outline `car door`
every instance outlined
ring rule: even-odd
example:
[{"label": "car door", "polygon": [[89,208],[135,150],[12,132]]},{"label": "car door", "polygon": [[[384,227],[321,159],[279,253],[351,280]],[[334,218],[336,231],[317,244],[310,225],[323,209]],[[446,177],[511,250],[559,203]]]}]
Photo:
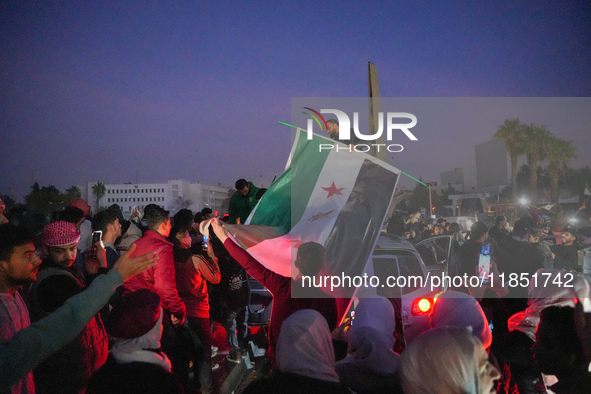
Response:
[{"label": "car door", "polygon": [[413,306],[417,300],[427,297],[433,297],[435,293],[426,282],[427,276],[427,270],[414,250],[394,249],[382,249],[373,251],[372,260],[374,274],[380,278],[381,286],[377,288],[377,294],[390,299],[394,307],[396,318],[396,330],[398,337],[397,344],[403,347],[423,332],[429,329],[429,313],[413,313]]},{"label": "car door", "polygon": [[450,235],[438,235],[422,240],[415,245],[415,248],[421,257],[430,274],[438,276],[445,275],[449,275],[449,262],[457,256],[452,256],[452,245],[453,237]]}]

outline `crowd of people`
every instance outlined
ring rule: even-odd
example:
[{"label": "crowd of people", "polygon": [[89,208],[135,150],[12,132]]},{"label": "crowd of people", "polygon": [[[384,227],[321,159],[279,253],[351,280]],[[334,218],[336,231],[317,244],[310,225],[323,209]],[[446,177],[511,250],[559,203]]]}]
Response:
[{"label": "crowd of people", "polygon": [[212,325],[215,320],[225,328],[230,349],[227,362],[241,363],[245,345],[250,275],[274,295],[267,339],[272,374],[249,384],[244,393],[492,393],[591,393],[591,226],[550,228],[559,243],[548,245],[538,217],[532,209],[510,227],[506,217],[500,214],[491,228],[481,221],[473,224],[468,232],[462,232],[458,224],[441,219],[432,224],[423,223],[420,210],[413,209],[390,218],[387,231],[415,243],[439,235],[450,235],[460,260],[452,268],[457,274],[480,275],[479,259],[484,245],[491,249],[491,273],[544,276],[551,280],[544,285],[524,287],[508,284],[485,287],[484,294],[466,285],[439,293],[430,317],[430,329],[400,348],[395,346],[400,330],[396,330],[396,301],[384,298],[353,300],[355,319],[339,306],[350,304],[319,292],[317,297],[293,298],[291,289],[301,285],[300,276],[317,276],[326,262],[325,248],[314,241],[300,244],[295,261],[298,278],[284,277],[265,267],[229,238],[227,224],[243,224],[264,191],[240,178],[230,202],[229,215],[220,221],[208,207],[195,214],[186,208],[174,214],[152,203],[126,220],[117,204],[91,215],[89,204],[77,198],[43,225],[33,225],[23,217],[0,214],[0,393],[162,393],[215,392],[211,374],[219,367],[213,362]]}]

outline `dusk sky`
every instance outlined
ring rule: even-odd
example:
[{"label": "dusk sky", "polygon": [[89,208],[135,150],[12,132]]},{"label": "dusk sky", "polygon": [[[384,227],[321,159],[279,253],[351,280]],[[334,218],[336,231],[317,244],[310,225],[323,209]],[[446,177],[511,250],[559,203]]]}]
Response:
[{"label": "dusk sky", "polygon": [[590,1],[449,2],[347,1],[238,2],[212,1],[59,1],[2,1],[0,5],[0,192],[22,200],[35,180],[42,186],[53,185],[63,191],[72,185],[95,180],[108,183],[157,182],[179,179],[232,186],[237,178],[245,178],[267,188],[275,173],[281,175],[291,147],[289,128],[276,122],[292,122],[292,97],[367,97],[368,60],[377,66],[382,97],[580,97],[572,102],[565,99],[560,116],[553,117],[552,107],[529,108],[521,112],[520,105],[510,106],[482,124],[478,116],[458,130],[424,128],[416,133],[420,144],[404,143],[405,153],[391,163],[422,180],[439,182],[439,172],[473,164],[475,144],[490,140],[505,116],[518,117],[525,123],[545,124],[556,136],[575,142],[578,157],[569,164],[573,167],[591,166],[591,5]]}]

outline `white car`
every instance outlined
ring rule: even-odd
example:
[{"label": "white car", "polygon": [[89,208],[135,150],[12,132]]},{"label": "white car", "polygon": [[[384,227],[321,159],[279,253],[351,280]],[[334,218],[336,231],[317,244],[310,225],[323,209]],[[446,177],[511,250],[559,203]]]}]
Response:
[{"label": "white car", "polygon": [[[395,310],[396,320],[397,348],[402,348],[430,327],[429,316],[438,295],[446,290],[447,286],[437,286],[436,280],[433,284],[432,276],[443,273],[448,274],[448,262],[455,259],[452,255],[453,244],[449,235],[430,238],[420,242],[415,246],[401,237],[382,232],[379,236],[377,243],[366,270],[368,274],[380,277],[380,285],[376,288],[368,288],[360,289],[351,309],[357,304],[359,298],[376,294],[390,299]],[[425,256],[433,256],[430,268],[425,264],[418,250],[422,251]],[[391,278],[400,278],[395,283]],[[350,310],[347,316],[350,317]]]}]

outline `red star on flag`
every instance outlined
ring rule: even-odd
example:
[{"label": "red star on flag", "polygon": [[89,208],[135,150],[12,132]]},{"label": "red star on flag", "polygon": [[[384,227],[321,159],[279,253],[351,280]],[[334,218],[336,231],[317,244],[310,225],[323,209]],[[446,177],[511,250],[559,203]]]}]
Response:
[{"label": "red star on flag", "polygon": [[328,192],[328,194],[327,198],[329,198],[333,195],[342,195],[341,191],[345,189],[343,188],[336,188],[334,181],[333,181],[331,186],[327,188],[326,187],[322,187],[322,189]]},{"label": "red star on flag", "polygon": [[292,243],[292,247],[296,249],[298,249],[303,242],[299,239],[292,239],[288,242]]},{"label": "red star on flag", "polygon": [[313,222],[317,220],[322,219],[329,218],[330,213],[331,213],[335,210],[331,210],[331,211],[324,213],[320,212],[318,213],[308,220],[309,221]]}]

